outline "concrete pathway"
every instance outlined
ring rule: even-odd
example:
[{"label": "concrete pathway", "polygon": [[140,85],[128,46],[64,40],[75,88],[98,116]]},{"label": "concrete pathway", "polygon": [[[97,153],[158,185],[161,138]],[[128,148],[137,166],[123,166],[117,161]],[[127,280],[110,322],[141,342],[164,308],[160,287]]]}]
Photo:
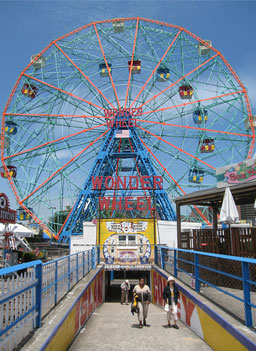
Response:
[{"label": "concrete pathway", "polygon": [[104,351],[108,350],[115,351],[143,350],[148,351],[164,351],[168,350],[177,351],[208,351],[212,349],[198,337],[188,328],[179,322],[180,329],[167,328],[166,312],[151,304],[149,305],[148,326],[138,329],[138,322],[137,315],[132,315],[130,311],[130,305],[122,305],[116,302],[105,303],[95,312],[82,330],[69,349],[72,351]]}]

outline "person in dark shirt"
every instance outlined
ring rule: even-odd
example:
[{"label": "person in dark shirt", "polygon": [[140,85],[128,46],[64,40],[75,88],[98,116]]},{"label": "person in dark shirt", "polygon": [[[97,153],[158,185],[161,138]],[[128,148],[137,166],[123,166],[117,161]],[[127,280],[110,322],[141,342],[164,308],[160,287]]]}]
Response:
[{"label": "person in dark shirt", "polygon": [[171,323],[170,322],[173,316],[174,322],[173,328],[178,329],[179,329],[178,325],[177,324],[178,319],[177,314],[177,305],[179,296],[179,292],[177,287],[175,283],[175,280],[171,275],[168,279],[166,287],[164,289],[163,294],[163,298],[165,302],[166,306],[165,310],[167,311],[167,315],[168,327],[172,327]]}]

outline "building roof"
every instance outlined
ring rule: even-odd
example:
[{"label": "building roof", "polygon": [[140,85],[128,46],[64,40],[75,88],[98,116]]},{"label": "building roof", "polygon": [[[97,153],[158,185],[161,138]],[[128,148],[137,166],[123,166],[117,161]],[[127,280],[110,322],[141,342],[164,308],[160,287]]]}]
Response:
[{"label": "building roof", "polygon": [[[181,196],[175,199],[174,200],[176,204],[183,205],[194,205],[211,206],[214,204],[220,207],[222,203],[224,194],[226,187],[220,188],[215,187],[205,190],[193,192],[189,194]],[[230,186],[230,189],[235,201],[236,205],[254,203],[256,196],[256,181],[245,183],[238,185]]]}]

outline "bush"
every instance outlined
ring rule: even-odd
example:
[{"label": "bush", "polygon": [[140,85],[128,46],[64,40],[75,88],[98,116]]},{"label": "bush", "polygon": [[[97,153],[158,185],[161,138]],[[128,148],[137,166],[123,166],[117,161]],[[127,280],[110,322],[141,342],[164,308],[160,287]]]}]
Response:
[{"label": "bush", "polygon": [[37,259],[36,254],[33,252],[24,252],[22,256],[22,262],[25,262],[23,263],[33,261]]}]

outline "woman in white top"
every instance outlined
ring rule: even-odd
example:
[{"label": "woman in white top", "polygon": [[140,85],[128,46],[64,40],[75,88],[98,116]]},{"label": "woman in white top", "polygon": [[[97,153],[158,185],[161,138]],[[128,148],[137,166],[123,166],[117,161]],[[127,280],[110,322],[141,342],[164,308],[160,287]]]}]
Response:
[{"label": "woman in white top", "polygon": [[134,287],[133,292],[135,294],[139,297],[137,298],[138,304],[138,314],[139,324],[139,328],[141,328],[146,325],[146,320],[148,313],[148,308],[151,301],[151,291],[147,284],[146,286],[145,283],[144,278],[140,278],[139,280],[139,284]]}]

